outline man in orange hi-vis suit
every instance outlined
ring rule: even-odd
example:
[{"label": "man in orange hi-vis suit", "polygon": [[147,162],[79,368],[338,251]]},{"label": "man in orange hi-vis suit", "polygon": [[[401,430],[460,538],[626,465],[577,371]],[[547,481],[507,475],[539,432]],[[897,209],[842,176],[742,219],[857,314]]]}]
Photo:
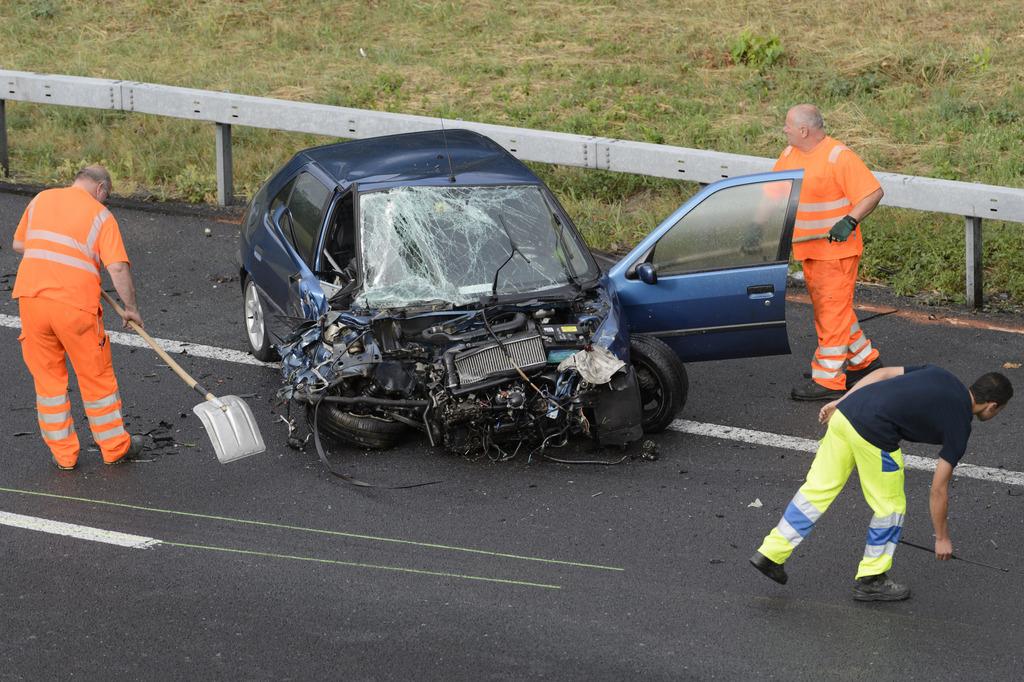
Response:
[{"label": "man in orange hi-vis suit", "polygon": [[793,237],[821,235],[822,239],[793,244],[794,257],[801,261],[806,284],[812,301],[818,344],[811,363],[810,380],[793,388],[791,395],[795,400],[832,400],[842,396],[848,387],[882,365],[878,353],[860,327],[853,309],[853,298],[859,261],[864,248],[858,224],[876,208],[884,193],[880,184],[858,156],[844,145],[825,134],[822,116],[817,108],[809,104],[801,104],[789,109],[783,131],[789,143],[774,166],[775,171],[803,169],[804,175]]},{"label": "man in orange hi-vis suit", "polygon": [[55,466],[65,471],[76,468],[80,448],[69,401],[66,355],[74,367],[91,431],[106,464],[117,464],[143,450],[143,437],[128,434],[124,427],[116,378],[113,370],[109,339],[104,329],[100,304],[101,266],[105,266],[125,306],[125,326],[129,320],[141,324],[130,266],[116,220],[104,206],[111,190],[110,174],[101,166],[88,166],[80,171],[71,187],[45,190],[34,197],[23,214],[13,240],[13,249],[23,255],[11,297],[18,299],[22,326],[21,343],[24,360],[34,379],[38,422],[43,439],[51,451]]}]

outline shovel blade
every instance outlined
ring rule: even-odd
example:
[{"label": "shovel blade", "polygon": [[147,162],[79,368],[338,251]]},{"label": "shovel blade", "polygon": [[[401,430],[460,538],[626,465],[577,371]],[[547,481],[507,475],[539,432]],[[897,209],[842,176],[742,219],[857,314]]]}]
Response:
[{"label": "shovel blade", "polygon": [[220,405],[210,399],[194,406],[193,411],[201,420],[214,447],[217,458],[223,464],[265,451],[265,445],[250,408],[241,398],[233,395],[228,395],[217,398]]}]

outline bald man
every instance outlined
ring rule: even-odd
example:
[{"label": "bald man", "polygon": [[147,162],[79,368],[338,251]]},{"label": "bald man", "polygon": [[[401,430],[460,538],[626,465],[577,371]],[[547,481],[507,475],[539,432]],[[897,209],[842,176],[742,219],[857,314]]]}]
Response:
[{"label": "bald man", "polygon": [[111,193],[111,178],[105,167],[94,165],[81,169],[70,187],[45,190],[34,197],[28,205],[14,234],[13,249],[22,255],[12,296],[18,300],[22,326],[21,343],[23,357],[35,383],[35,400],[41,436],[51,452],[53,464],[63,471],[77,468],[80,446],[72,416],[68,384],[67,357],[72,361],[94,442],[99,446],[104,464],[117,464],[138,454],[145,447],[143,438],[125,431],[117,382],[113,369],[109,338],[104,328],[101,306],[101,267],[105,267],[124,304],[124,320],[142,324],[133,279],[117,221],[104,205]]},{"label": "bald man", "polygon": [[860,224],[877,206],[883,195],[881,185],[854,151],[825,134],[823,117],[816,106],[801,103],[788,111],[783,131],[788,143],[775,165],[775,171],[803,169],[804,175],[793,238],[814,237],[793,245],[794,257],[801,262],[806,284],[812,301],[818,344],[812,359],[809,379],[792,388],[791,397],[796,400],[833,400],[842,396],[851,385],[882,365],[878,352],[860,327],[853,309],[853,298],[859,262],[863,249]]}]

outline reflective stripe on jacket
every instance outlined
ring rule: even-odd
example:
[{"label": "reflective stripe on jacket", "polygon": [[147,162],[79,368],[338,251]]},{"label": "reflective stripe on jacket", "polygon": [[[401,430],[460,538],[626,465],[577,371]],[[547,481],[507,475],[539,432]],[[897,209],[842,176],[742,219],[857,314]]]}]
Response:
[{"label": "reflective stripe on jacket", "polygon": [[39,296],[60,301],[89,312],[94,312],[99,308],[101,270],[105,263],[128,261],[117,224],[111,213],[82,188],[73,186],[41,192],[30,203],[21,219],[14,240],[23,244],[24,252],[12,294],[13,298]]}]

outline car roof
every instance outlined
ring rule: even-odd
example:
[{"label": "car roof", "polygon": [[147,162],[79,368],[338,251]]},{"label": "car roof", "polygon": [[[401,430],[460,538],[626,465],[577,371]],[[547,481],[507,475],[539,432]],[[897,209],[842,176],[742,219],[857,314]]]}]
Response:
[{"label": "car roof", "polygon": [[[355,182],[363,189],[375,189],[414,184],[478,185],[483,184],[542,184],[536,175],[525,165],[488,137],[466,129],[452,129],[410,133],[370,138],[312,148],[300,153],[313,161],[343,188]],[[456,181],[449,180],[453,170]]]}]

